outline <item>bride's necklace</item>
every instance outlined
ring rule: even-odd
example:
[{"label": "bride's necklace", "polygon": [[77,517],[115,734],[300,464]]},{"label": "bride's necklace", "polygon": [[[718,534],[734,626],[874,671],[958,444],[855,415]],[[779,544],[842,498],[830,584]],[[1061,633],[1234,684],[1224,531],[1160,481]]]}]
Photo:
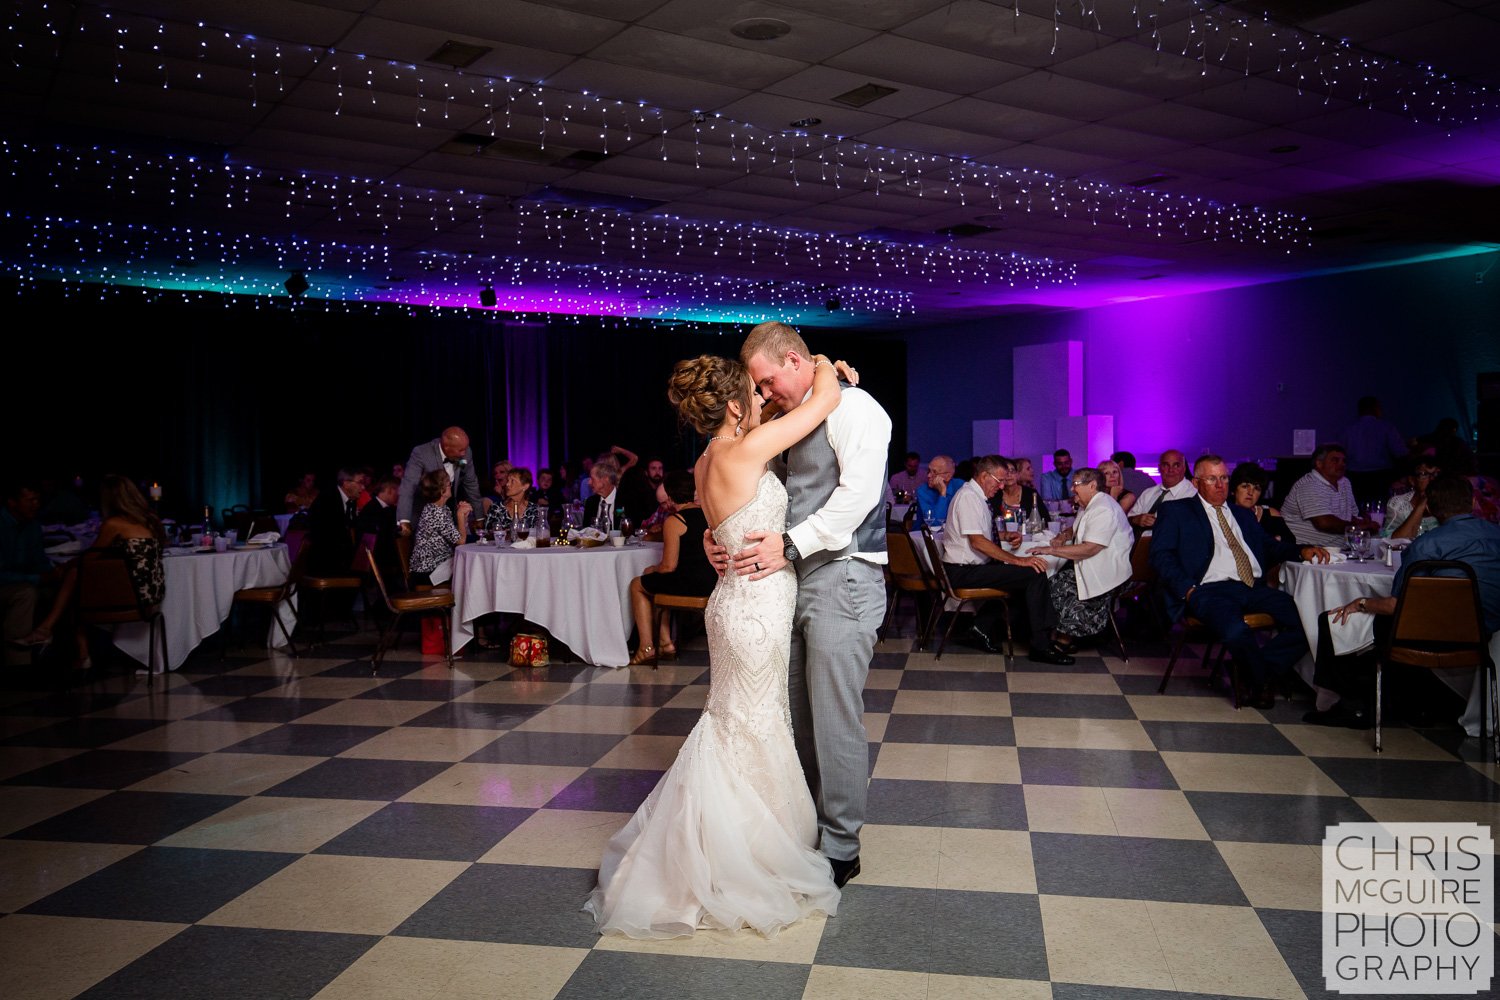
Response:
[{"label": "bride's necklace", "polygon": [[732,435],[720,435],[711,437],[708,439],[710,443],[722,440],[732,440],[739,436],[738,431]]}]

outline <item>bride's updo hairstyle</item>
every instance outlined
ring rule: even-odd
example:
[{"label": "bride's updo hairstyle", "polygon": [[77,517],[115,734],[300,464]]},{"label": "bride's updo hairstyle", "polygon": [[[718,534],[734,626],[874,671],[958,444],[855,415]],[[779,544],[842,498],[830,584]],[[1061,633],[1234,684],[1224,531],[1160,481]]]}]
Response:
[{"label": "bride's updo hairstyle", "polygon": [[696,358],[680,361],[675,365],[668,383],[668,399],[678,412],[679,421],[703,435],[713,435],[727,419],[729,401],[739,401],[745,413],[749,413],[751,387],[747,369],[738,361],[712,355],[702,355]]}]

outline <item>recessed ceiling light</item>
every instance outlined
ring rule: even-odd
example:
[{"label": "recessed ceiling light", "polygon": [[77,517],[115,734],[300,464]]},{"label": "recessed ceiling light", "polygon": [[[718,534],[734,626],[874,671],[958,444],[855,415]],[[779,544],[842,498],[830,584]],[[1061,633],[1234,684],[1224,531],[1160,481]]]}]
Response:
[{"label": "recessed ceiling light", "polygon": [[788,127],[798,129],[803,129],[822,124],[822,119],[815,117],[807,117],[790,122]]},{"label": "recessed ceiling light", "polygon": [[786,22],[777,18],[760,17],[745,19],[737,22],[730,27],[730,32],[738,37],[753,41],[770,41],[784,36],[790,33],[792,27]]},{"label": "recessed ceiling light", "polygon": [[1295,144],[1288,144],[1270,148],[1269,152],[1275,154],[1286,154],[1295,152],[1300,150],[1300,146]]},{"label": "recessed ceiling light", "polygon": [[449,39],[438,50],[428,57],[427,61],[460,68],[466,68],[483,56],[493,51],[491,47],[476,45]]},{"label": "recessed ceiling light", "polygon": [[853,107],[861,107],[897,92],[897,89],[872,83],[868,83],[835,97],[831,100]]}]

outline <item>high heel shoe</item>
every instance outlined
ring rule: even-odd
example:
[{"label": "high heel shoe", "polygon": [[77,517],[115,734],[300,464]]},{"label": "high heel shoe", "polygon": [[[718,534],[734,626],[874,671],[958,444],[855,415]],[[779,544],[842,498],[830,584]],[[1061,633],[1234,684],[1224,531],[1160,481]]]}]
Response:
[{"label": "high heel shoe", "polygon": [[678,657],[678,651],[675,645],[661,645],[658,650],[658,659],[661,661],[675,661]]},{"label": "high heel shoe", "polygon": [[629,661],[629,665],[634,666],[652,664],[656,659],[656,655],[654,647],[650,645],[639,646],[636,652]]},{"label": "high heel shoe", "polygon": [[53,637],[50,629],[38,628],[24,636],[10,640],[10,645],[40,653],[46,650],[51,644]]}]

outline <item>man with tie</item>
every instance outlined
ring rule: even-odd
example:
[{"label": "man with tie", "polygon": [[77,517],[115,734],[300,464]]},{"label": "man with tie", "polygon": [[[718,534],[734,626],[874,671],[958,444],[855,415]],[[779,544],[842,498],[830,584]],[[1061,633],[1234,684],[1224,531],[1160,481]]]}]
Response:
[{"label": "man with tie", "polygon": [[[1267,587],[1263,575],[1273,564],[1286,561],[1328,561],[1327,551],[1315,546],[1301,547],[1271,539],[1248,509],[1227,502],[1229,474],[1221,457],[1207,454],[1195,462],[1193,483],[1197,490],[1197,499],[1162,504],[1154,521],[1150,561],[1160,578],[1169,615],[1176,621],[1185,613],[1203,622],[1249,674],[1254,692],[1251,702],[1257,709],[1274,707],[1275,680],[1292,669],[1308,648],[1295,603],[1287,593]],[[1247,614],[1270,614],[1279,631],[1262,647],[1242,619]]]},{"label": "man with tie", "polygon": [[[584,527],[595,527],[604,522],[610,531],[619,527],[619,493],[618,488],[622,472],[619,462],[611,455],[597,458],[589,469],[589,482],[591,493],[585,504]],[[633,515],[637,520],[651,512],[638,510]]]},{"label": "man with tie", "polygon": [[1128,518],[1138,537],[1150,534],[1164,504],[1192,497],[1195,491],[1193,481],[1186,479],[1186,464],[1183,452],[1173,449],[1163,452],[1159,460],[1160,485],[1154,484],[1139,495],[1132,509],[1135,513]]},{"label": "man with tie", "polygon": [[443,431],[439,438],[414,447],[405,464],[397,505],[397,520],[402,536],[411,534],[414,513],[419,513],[415,501],[422,477],[428,472],[441,468],[447,471],[453,485],[451,502],[455,505],[460,501],[468,501],[475,511],[482,508],[479,485],[468,434],[461,427],[453,426]]},{"label": "man with tie", "polygon": [[358,517],[358,498],[362,489],[357,470],[343,467],[336,475],[336,490],[322,490],[308,512],[308,541],[312,547],[307,560],[307,572],[313,576],[343,576],[349,574],[354,554],[354,534]]}]

